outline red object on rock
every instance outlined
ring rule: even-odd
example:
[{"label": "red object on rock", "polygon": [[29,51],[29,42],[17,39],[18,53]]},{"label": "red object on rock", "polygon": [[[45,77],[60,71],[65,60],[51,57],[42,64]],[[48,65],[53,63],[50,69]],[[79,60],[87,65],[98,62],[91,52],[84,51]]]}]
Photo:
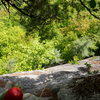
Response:
[{"label": "red object on rock", "polygon": [[14,88],[10,88],[6,93],[4,97],[4,100],[23,100],[23,94],[21,89],[16,87],[12,87]]}]

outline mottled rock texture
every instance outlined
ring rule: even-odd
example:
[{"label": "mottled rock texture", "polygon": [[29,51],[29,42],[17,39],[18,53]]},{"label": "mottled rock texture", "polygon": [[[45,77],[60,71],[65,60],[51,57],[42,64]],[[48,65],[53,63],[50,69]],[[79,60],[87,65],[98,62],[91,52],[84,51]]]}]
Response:
[{"label": "mottled rock texture", "polygon": [[[37,71],[23,72],[19,72],[10,74],[2,75],[0,76],[0,80],[3,81],[1,85],[0,84],[2,92],[2,88],[5,86],[6,82],[10,80],[13,84],[17,84],[22,87],[23,91],[28,99],[25,100],[32,100],[30,99],[34,98],[34,100],[100,100],[100,72],[99,74],[100,66],[100,57],[92,57],[94,58],[90,58],[80,61],[79,64],[68,64],[60,65],[48,68],[42,71]],[[88,65],[92,67],[88,68]],[[4,85],[3,83],[4,81]]]}]

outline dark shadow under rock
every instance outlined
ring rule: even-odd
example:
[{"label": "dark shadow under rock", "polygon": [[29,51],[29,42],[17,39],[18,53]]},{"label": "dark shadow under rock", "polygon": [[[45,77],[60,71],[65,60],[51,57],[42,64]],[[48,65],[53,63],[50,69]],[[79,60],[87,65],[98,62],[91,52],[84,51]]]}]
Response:
[{"label": "dark shadow under rock", "polygon": [[61,89],[58,94],[58,100],[100,100],[100,74],[96,75],[86,76],[78,78],[74,78],[71,82],[71,84],[70,84],[64,88]]},{"label": "dark shadow under rock", "polygon": [[[79,96],[83,96],[81,97],[88,96],[86,97],[94,95],[94,92],[96,94],[100,93],[100,75],[95,75],[93,76],[89,76],[82,79],[81,81],[77,80],[76,81],[74,85],[74,86],[73,90],[76,95]],[[78,83],[78,81],[79,81],[79,82]]]}]

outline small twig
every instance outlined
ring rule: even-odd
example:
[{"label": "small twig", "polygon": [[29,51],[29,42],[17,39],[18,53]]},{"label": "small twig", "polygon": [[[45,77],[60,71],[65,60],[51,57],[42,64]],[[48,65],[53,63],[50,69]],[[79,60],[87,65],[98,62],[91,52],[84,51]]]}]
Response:
[{"label": "small twig", "polygon": [[46,87],[48,84],[47,82],[41,93],[39,97],[42,97],[44,90],[45,92]]}]

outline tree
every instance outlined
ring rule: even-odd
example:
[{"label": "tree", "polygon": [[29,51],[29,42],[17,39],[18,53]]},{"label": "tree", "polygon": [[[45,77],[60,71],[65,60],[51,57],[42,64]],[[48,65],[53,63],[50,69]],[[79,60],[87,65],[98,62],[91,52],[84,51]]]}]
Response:
[{"label": "tree", "polygon": [[81,4],[92,16],[100,20],[100,18],[98,14],[100,10],[99,11],[100,5],[100,1],[98,0],[0,0],[2,1],[0,1],[2,5],[4,5],[7,10],[9,11],[10,7],[12,7],[16,9],[23,14],[27,16],[36,20],[46,21],[48,19],[54,19],[59,17],[59,10],[61,10],[61,5],[64,4],[64,7],[68,6],[69,3],[72,3],[72,5],[77,1],[78,5],[79,3],[81,7]]},{"label": "tree", "polygon": [[100,16],[93,13],[98,13],[100,10],[99,11],[100,7],[100,1],[96,0],[90,0],[86,3],[90,6],[89,7],[81,0],[80,1],[81,5],[83,5],[84,9],[85,7],[87,11],[94,17],[95,17],[95,18],[100,20]]}]

